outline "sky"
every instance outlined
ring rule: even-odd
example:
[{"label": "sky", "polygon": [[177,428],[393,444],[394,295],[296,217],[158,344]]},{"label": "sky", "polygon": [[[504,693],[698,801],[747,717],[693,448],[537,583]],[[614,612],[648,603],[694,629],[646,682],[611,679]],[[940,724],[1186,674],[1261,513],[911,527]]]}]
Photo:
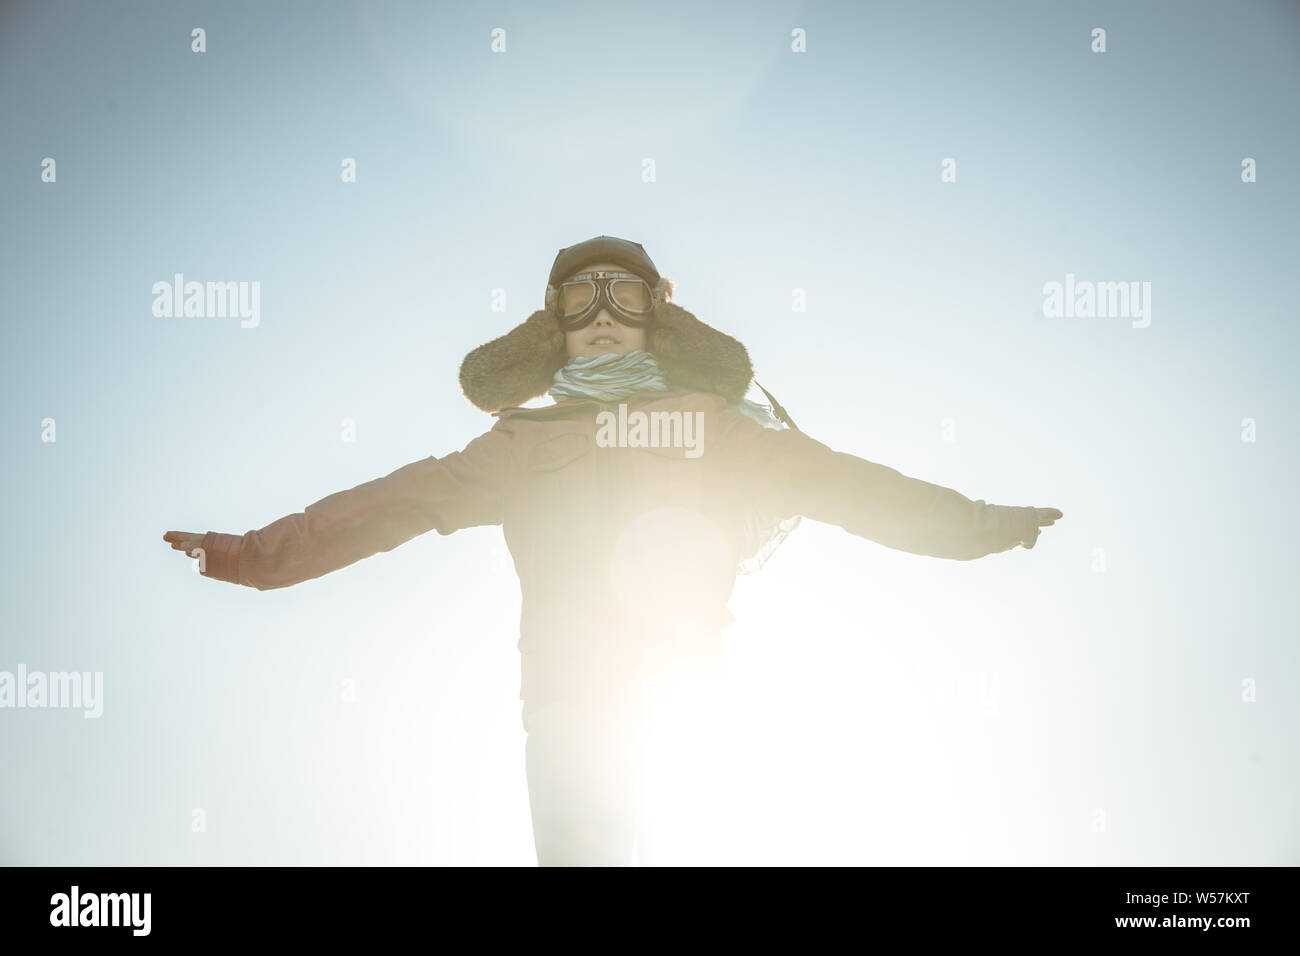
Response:
[{"label": "sky", "polygon": [[[656,3],[7,3],[0,6],[0,387],[6,528],[0,670],[102,673],[102,711],[0,708],[0,863],[35,865],[320,864],[534,865],[518,694],[519,588],[498,526],[429,535],[297,587],[261,592],[203,578],[161,539],[167,529],[243,533],[416,460],[459,450],[493,425],[458,389],[461,358],[537,310],[557,250],[602,233],[641,242],[691,313],[745,342],[761,382],[809,435],[832,447],[993,503],[1061,509],[1036,545],[966,562],[909,555],[806,519],[757,575],[739,578],[731,602],[729,695],[711,704],[728,726],[729,862],[747,864],[1294,865],[1300,862],[1296,519],[1284,504],[1296,475],[1299,11],[1292,3],[1245,3]],[[156,315],[154,285],[185,279],[259,283],[258,319]],[[1146,315],[1045,315],[1047,285],[1137,282]],[[665,746],[664,792],[690,787]],[[666,824],[689,861],[693,819]]]}]

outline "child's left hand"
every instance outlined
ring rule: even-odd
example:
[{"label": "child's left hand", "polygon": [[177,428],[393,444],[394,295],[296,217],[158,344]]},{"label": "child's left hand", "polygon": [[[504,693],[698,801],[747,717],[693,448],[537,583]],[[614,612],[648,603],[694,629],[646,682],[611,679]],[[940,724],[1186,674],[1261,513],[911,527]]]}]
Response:
[{"label": "child's left hand", "polygon": [[1063,517],[1063,513],[1059,510],[1054,508],[1037,508],[1038,524],[1040,528],[1054,524],[1055,520]]}]

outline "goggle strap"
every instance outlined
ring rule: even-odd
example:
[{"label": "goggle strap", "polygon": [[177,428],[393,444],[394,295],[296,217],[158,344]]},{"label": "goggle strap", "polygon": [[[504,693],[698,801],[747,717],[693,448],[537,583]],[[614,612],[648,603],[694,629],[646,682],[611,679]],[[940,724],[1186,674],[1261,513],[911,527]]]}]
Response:
[{"label": "goggle strap", "polygon": [[772,405],[773,410],[779,419],[783,421],[796,431],[801,431],[780,403],[759,383],[755,379],[755,384],[761,390]]}]

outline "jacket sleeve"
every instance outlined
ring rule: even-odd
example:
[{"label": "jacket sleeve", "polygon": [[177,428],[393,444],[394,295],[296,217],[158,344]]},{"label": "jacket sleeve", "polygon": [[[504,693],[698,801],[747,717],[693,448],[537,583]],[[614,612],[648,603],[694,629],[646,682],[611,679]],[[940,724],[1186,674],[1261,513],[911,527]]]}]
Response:
[{"label": "jacket sleeve", "polygon": [[203,542],[202,575],[263,590],[287,587],[335,571],[379,552],[386,552],[433,528],[444,536],[462,528],[503,523],[503,500],[515,475],[511,433],[501,423],[472,441],[461,451],[413,462],[384,477],[330,495],[306,507],[305,512],[284,516],[263,528],[240,535],[207,532]]},{"label": "jacket sleeve", "polygon": [[895,549],[921,555],[967,561],[1020,545],[1032,549],[1040,532],[1035,508],[993,505],[981,500],[973,501],[954,490],[904,475],[894,469],[834,450],[799,431],[767,429],[741,415],[728,416],[726,444],[739,474],[740,487],[747,489],[753,505],[786,516],[801,515],[840,527],[851,533]]}]

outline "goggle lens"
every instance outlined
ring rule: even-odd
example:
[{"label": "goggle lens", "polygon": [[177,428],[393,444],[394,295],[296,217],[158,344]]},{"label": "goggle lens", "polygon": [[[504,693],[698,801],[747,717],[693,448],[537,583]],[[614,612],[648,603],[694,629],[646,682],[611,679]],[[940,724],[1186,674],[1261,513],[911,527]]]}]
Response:
[{"label": "goggle lens", "polygon": [[[616,310],[630,316],[649,315],[653,309],[653,297],[649,286],[638,277],[602,277],[599,281],[605,284],[607,297]],[[560,288],[558,304],[561,317],[567,320],[578,317],[592,308],[599,295],[597,278],[582,278],[563,283]]]},{"label": "goggle lens", "polygon": [[618,306],[630,312],[637,313],[643,313],[649,311],[652,305],[650,290],[646,283],[640,280],[613,279],[609,287],[609,295]]},{"label": "goggle lens", "polygon": [[561,316],[568,318],[578,315],[590,307],[596,296],[596,287],[593,282],[584,282],[566,283],[561,287],[559,303]]}]

